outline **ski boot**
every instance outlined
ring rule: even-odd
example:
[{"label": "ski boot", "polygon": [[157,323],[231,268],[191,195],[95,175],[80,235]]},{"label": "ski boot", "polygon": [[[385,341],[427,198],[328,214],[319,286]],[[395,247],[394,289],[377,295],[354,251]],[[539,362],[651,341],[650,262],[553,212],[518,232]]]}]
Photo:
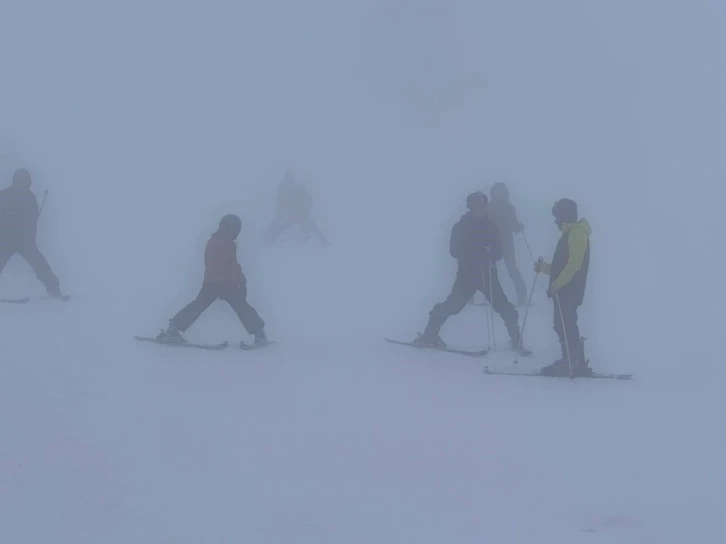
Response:
[{"label": "ski boot", "polygon": [[46,289],[47,294],[49,299],[65,301],[70,297],[62,294],[59,286],[55,286]]},{"label": "ski boot", "polygon": [[566,357],[562,357],[551,364],[542,368],[539,373],[544,376],[559,377],[570,377],[570,368],[569,363]]},{"label": "ski boot", "polygon": [[447,346],[441,338],[438,333],[433,333],[427,334],[426,331],[423,335],[419,333],[416,339],[411,343],[417,346],[425,347],[438,348],[446,348]]},{"label": "ski boot", "polygon": [[182,336],[180,331],[174,325],[170,325],[166,331],[162,330],[155,340],[162,342],[172,344],[183,344],[187,342]]},{"label": "ski boot", "polygon": [[584,376],[582,377],[592,376],[594,372],[589,365],[589,360],[585,358],[585,353],[584,346],[585,338],[581,337],[579,340],[579,359],[577,367],[575,370],[575,375],[578,376]]},{"label": "ski boot", "polygon": [[270,343],[269,342],[264,331],[260,331],[254,335],[254,340],[253,345],[256,347],[261,347],[266,345]]},{"label": "ski boot", "polygon": [[533,352],[530,350],[524,347],[524,345],[519,345],[519,342],[516,343],[512,340],[510,340],[509,345],[510,349],[516,353],[521,356],[526,357],[532,356]]},{"label": "ski boot", "polygon": [[532,351],[531,351],[524,347],[521,331],[517,323],[507,325],[507,329],[510,337],[509,348],[513,351],[517,353],[522,356],[527,357],[532,355]]}]

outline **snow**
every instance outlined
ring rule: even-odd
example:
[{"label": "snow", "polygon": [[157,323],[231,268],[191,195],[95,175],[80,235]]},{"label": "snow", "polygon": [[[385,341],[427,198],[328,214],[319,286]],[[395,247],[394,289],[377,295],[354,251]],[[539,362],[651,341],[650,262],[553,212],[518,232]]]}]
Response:
[{"label": "snow", "polygon": [[[72,299],[0,306],[0,525],[5,543],[352,543],[648,543],[717,542],[724,500],[723,356],[718,352],[722,329],[723,211],[724,78],[716,68],[725,44],[719,24],[726,8],[719,3],[637,2],[430,2],[309,0],[271,3],[67,2],[57,6],[5,0],[0,25],[4,85],[0,86],[0,134],[2,175],[22,164],[32,170],[36,193],[50,190],[37,241]],[[555,198],[573,197],[593,226],[591,275],[580,321],[595,370],[634,373],[633,381],[535,379],[484,375],[482,366],[512,366],[502,321],[495,317],[497,349],[485,361],[387,344],[382,337],[412,338],[452,285],[456,264],[448,257],[448,229],[464,210],[464,196],[502,179],[508,182],[535,256],[551,256],[558,235],[549,212]],[[200,288],[204,243],[224,213],[241,215],[240,258],[249,280],[249,297],[278,343],[266,350],[205,352],[134,342],[132,336],[155,334]],[[334,244],[329,249],[291,239],[281,247],[263,248],[260,237],[273,212],[275,186],[287,167],[307,181],[315,196],[314,216]],[[540,277],[524,336],[536,355],[518,364],[535,369],[558,355],[550,304]],[[187,332],[190,341],[247,340],[232,311],[219,301]],[[450,344],[474,349],[487,346],[485,308],[471,306],[449,321],[442,333]],[[0,275],[0,297],[42,296],[42,287],[17,258]],[[518,259],[529,286],[534,281],[530,254],[518,239]],[[501,281],[510,297],[514,290],[502,266]]]},{"label": "snow", "polygon": [[[338,283],[358,263],[310,247],[274,250],[260,258],[260,285],[251,284],[251,300],[259,306],[280,344],[257,352],[198,352],[132,342],[130,336],[164,326],[163,298],[182,304],[194,294],[170,286],[123,308],[121,294],[79,295],[66,304],[46,300],[2,309],[0,316],[4,338],[0,406],[3,419],[1,508],[5,533],[22,542],[112,542],[433,542],[526,541],[571,542],[680,542],[715,535],[722,495],[710,492],[725,452],[720,429],[721,387],[711,374],[677,381],[626,358],[603,369],[636,372],[634,382],[538,380],[484,376],[481,361],[388,345],[380,339],[385,334],[411,335],[426,317],[422,314],[395,329],[386,313],[401,307],[392,299],[375,314],[370,309],[391,296],[383,291],[371,302],[372,288]],[[539,290],[530,320],[528,343],[539,348],[537,360],[519,363],[532,368],[555,355],[547,299]],[[218,302],[189,333],[190,338],[212,341],[243,338],[230,310]],[[472,345],[485,343],[483,307],[469,307],[445,329],[448,340]],[[487,365],[511,365],[512,355],[501,351],[490,355]],[[279,288],[278,312],[265,297]],[[501,347],[505,332],[497,320],[497,339]]]}]

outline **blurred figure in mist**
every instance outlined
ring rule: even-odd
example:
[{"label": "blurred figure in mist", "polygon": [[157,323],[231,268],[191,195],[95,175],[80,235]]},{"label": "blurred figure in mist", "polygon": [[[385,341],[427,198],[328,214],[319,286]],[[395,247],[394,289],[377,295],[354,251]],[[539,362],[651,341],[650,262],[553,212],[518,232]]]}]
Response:
[{"label": "blurred figure in mist", "polygon": [[293,225],[297,225],[306,236],[305,242],[314,234],[324,246],[328,246],[329,242],[323,233],[311,217],[312,210],[314,202],[311,194],[302,182],[298,182],[293,173],[288,170],[279,185],[277,195],[277,216],[270,224],[265,233],[265,244],[271,247],[283,233]]},{"label": "blurred figure in mist", "polygon": [[53,297],[61,297],[61,292],[58,279],[50,267],[47,261],[38,248],[36,243],[37,227],[41,209],[38,204],[36,196],[30,189],[32,180],[29,171],[25,169],[19,169],[14,172],[11,187],[0,191],[0,273],[11,257],[17,253],[30,265],[39,280],[44,284],[49,295]]},{"label": "blurred figure in mist", "polygon": [[491,189],[491,198],[487,206],[487,215],[495,224],[500,234],[502,245],[503,259],[508,273],[514,285],[516,293],[518,306],[527,306],[527,288],[521,273],[518,268],[515,255],[514,236],[524,230],[524,225],[518,220],[515,207],[511,204],[509,190],[505,183],[500,182],[494,184]]}]

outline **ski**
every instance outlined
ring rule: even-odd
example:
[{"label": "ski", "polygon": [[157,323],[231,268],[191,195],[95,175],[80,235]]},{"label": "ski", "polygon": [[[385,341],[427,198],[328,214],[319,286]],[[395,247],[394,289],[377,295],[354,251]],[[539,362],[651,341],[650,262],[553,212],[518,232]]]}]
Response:
[{"label": "ski", "polygon": [[33,300],[38,301],[48,301],[52,300],[64,302],[68,301],[70,297],[69,295],[63,295],[59,296],[44,296],[35,298],[27,297],[15,299],[0,299],[0,303],[25,304]]},{"label": "ski", "polygon": [[458,354],[471,357],[484,357],[489,353],[486,349],[477,351],[465,350],[446,347],[440,347],[424,345],[420,345],[412,342],[408,342],[387,338],[384,339],[387,341],[396,344],[409,346],[420,349],[427,349]]},{"label": "ski", "polygon": [[1,304],[2,303],[23,304],[24,304],[28,303],[31,299],[28,297],[24,297],[26,298],[14,299],[0,299]]},{"label": "ski", "polygon": [[240,345],[240,349],[244,351],[251,351],[268,347],[276,343],[275,341],[268,341],[267,343],[260,345],[248,344],[241,340]]},{"label": "ski", "polygon": [[[549,376],[541,374],[539,371],[520,371],[492,370],[487,367],[484,368],[484,373],[490,375],[521,376],[527,376],[557,378],[565,378],[570,379],[569,376]],[[599,373],[593,373],[589,375],[576,376],[577,379],[582,378],[630,380],[632,378],[633,374],[621,374]]]},{"label": "ski", "polygon": [[179,343],[160,340],[156,338],[150,337],[134,336],[134,339],[140,341],[151,342],[162,345],[186,348],[194,348],[208,350],[221,350],[227,348],[228,344],[226,341],[218,344],[199,344],[187,342]]}]

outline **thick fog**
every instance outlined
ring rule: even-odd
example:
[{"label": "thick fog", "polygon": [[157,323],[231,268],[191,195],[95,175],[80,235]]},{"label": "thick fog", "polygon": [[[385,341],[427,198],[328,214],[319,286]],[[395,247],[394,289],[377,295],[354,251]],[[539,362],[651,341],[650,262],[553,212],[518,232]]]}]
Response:
[{"label": "thick fog", "polygon": [[[724,471],[716,468],[725,444],[709,420],[724,409],[717,380],[726,376],[720,349],[725,189],[726,75],[722,67],[726,6],[716,1],[643,0],[636,2],[420,0],[209,2],[74,0],[59,3],[4,0],[0,6],[0,185],[9,185],[13,168],[29,168],[38,198],[48,191],[37,240],[71,299],[66,306],[0,307],[6,399],[0,402],[15,455],[0,453],[0,504],[19,521],[62,500],[76,470],[89,483],[63,522],[44,514],[55,542],[482,542],[525,542],[530,529],[545,542],[584,542],[578,531],[600,515],[627,520],[610,541],[665,542],[664,536],[715,537],[704,517],[716,511]],[[596,371],[635,373],[634,381],[610,384],[492,380],[477,363],[381,345],[384,335],[410,339],[424,327],[431,306],[448,295],[457,267],[447,251],[451,226],[466,210],[465,195],[506,181],[535,257],[550,259],[559,235],[550,211],[557,198],[573,198],[592,226],[590,279],[580,321]],[[226,365],[201,355],[132,343],[133,334],[153,335],[196,294],[202,279],[204,245],[223,214],[242,217],[239,254],[252,302],[266,321],[276,352],[223,354]],[[262,233],[275,214],[276,188],[288,168],[309,185],[315,200],[313,215],[332,245],[297,244],[293,229],[282,247],[265,247]],[[97,453],[92,469],[66,450],[60,462],[42,436],[46,410],[55,411],[47,396],[65,404],[68,426],[83,414],[76,441]],[[558,348],[543,278],[539,278],[524,340],[545,365]],[[233,313],[218,301],[187,334],[198,341],[239,340],[245,336]],[[470,347],[487,343],[483,309],[470,309],[448,322],[443,334]],[[43,288],[17,256],[0,275],[2,298],[42,294]],[[565,443],[581,441],[566,418],[573,413],[591,448],[569,473]],[[529,288],[535,279],[530,254],[519,236],[516,253]],[[657,532],[658,520],[671,523],[683,504],[692,505],[687,522]],[[268,367],[249,372],[230,362],[239,356]],[[271,444],[251,453],[234,453],[249,440]],[[591,481],[580,476],[611,464],[612,472]],[[227,473],[256,462],[249,479]],[[217,418],[241,419],[235,436]],[[490,451],[490,438],[502,450],[485,460],[474,453]],[[46,450],[22,471],[23,454]],[[570,507],[578,518],[569,529],[561,518]],[[178,465],[164,458],[196,451]],[[679,476],[680,462],[700,472]],[[504,290],[513,297],[511,281],[501,272]],[[160,410],[169,419],[141,421]],[[376,368],[362,379],[355,373],[365,366]],[[25,390],[38,377],[42,391]],[[358,447],[378,453],[355,457]]]}]

